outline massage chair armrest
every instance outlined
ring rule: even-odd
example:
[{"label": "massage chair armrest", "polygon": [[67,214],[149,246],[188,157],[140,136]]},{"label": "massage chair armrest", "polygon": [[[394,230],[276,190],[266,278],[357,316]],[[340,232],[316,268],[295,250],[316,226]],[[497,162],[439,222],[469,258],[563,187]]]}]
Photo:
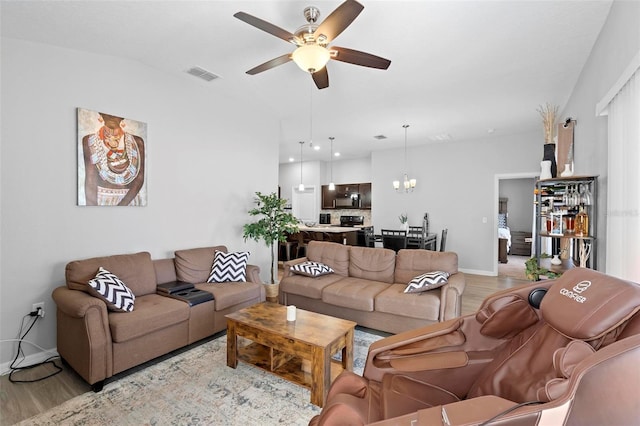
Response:
[{"label": "massage chair armrest", "polygon": [[291,272],[291,267],[294,265],[302,263],[308,261],[307,257],[300,257],[302,258],[293,259],[283,263],[283,278],[293,275],[293,272]]},{"label": "massage chair armrest", "polygon": [[246,278],[247,282],[259,283],[263,283],[261,279],[259,274],[260,270],[259,266],[255,265],[248,264],[246,268]]},{"label": "massage chair armrest", "polygon": [[[418,426],[449,425],[453,426],[460,425],[479,425],[495,416],[508,410],[517,405],[516,403],[496,396],[482,396],[476,398],[433,407],[397,417],[384,420],[370,424],[370,426]],[[532,412],[530,416],[536,416]],[[531,424],[535,424],[534,420]]]},{"label": "massage chair armrest", "polygon": [[[449,348],[453,351],[455,347],[461,345],[465,342],[465,338],[460,329],[463,319],[457,318],[447,321],[434,324],[400,333],[374,342],[369,349],[363,376],[370,380],[381,382],[384,374],[396,371],[389,361],[398,359],[421,358],[428,364],[432,361],[426,361],[434,351]],[[462,366],[458,357],[452,357],[450,368]],[[439,357],[436,368],[443,368],[443,359]],[[399,363],[406,365],[406,360]]]},{"label": "massage chair armrest", "polygon": [[464,273],[458,272],[449,276],[447,285],[440,288],[440,321],[444,321],[456,318],[461,316],[461,298],[466,286],[466,282]]}]

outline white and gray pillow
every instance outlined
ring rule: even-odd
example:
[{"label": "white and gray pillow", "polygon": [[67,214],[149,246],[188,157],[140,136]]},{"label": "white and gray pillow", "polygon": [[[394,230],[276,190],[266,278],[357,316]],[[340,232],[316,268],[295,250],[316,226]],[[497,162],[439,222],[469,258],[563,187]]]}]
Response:
[{"label": "white and gray pillow", "polygon": [[416,276],[410,281],[404,291],[404,293],[419,293],[438,288],[448,283],[449,273],[442,271],[433,271]]},{"label": "white and gray pillow", "polygon": [[135,296],[131,290],[126,286],[124,282],[115,275],[102,267],[100,267],[95,277],[88,282],[90,293],[95,296],[100,298],[105,301],[109,310],[123,312],[131,312],[134,308]]},{"label": "white and gray pillow", "polygon": [[246,269],[250,252],[232,252],[228,253],[216,250],[214,255],[214,259],[210,275],[207,281],[209,283],[238,282],[246,282]]},{"label": "white and gray pillow", "polygon": [[308,261],[300,263],[294,265],[290,268],[293,273],[310,277],[316,277],[332,273],[335,271],[329,266],[319,262]]}]

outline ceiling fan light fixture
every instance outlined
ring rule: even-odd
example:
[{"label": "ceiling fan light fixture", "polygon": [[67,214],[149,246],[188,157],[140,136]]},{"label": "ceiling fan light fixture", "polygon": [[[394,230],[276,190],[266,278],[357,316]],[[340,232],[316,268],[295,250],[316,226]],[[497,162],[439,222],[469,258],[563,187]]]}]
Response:
[{"label": "ceiling fan light fixture", "polygon": [[331,56],[329,50],[316,44],[306,44],[297,48],[291,55],[292,59],[303,71],[311,73],[311,74],[325,67]]}]

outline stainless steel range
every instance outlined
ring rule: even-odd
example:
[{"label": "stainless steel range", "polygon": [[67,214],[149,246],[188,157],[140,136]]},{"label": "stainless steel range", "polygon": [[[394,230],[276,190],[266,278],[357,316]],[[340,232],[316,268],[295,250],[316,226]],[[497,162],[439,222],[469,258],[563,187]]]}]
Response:
[{"label": "stainless steel range", "polygon": [[352,227],[365,224],[364,223],[364,216],[354,216],[342,215],[344,216],[340,216],[340,226],[345,227]]}]

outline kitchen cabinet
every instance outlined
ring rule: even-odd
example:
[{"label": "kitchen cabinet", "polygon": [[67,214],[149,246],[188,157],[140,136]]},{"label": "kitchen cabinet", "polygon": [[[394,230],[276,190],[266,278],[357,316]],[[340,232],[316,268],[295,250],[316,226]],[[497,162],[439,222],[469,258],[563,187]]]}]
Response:
[{"label": "kitchen cabinet", "polygon": [[[535,219],[535,254],[538,264],[554,272],[560,273],[575,266],[580,266],[582,260],[585,267],[597,269],[597,207],[598,176],[574,176],[569,177],[538,180],[536,184]],[[552,264],[550,258],[542,258],[542,252],[551,255],[559,255],[561,261],[559,265]]]},{"label": "kitchen cabinet", "polygon": [[331,191],[328,185],[322,185],[322,194],[321,209],[335,209],[335,202],[336,192],[335,190]]},{"label": "kitchen cabinet", "polygon": [[357,183],[355,184],[344,184],[336,185],[334,191],[329,190],[327,185],[322,185],[322,199],[321,201],[322,209],[371,209],[371,183]]}]

